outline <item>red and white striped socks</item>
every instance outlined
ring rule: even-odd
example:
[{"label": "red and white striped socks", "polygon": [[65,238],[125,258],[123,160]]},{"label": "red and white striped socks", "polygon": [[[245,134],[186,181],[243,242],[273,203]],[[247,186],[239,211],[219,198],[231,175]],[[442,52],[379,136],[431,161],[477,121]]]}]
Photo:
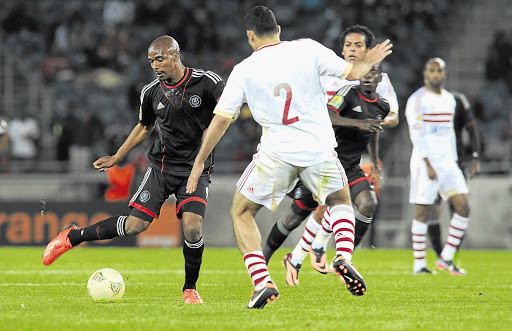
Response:
[{"label": "red and white striped socks", "polygon": [[330,216],[330,221],[334,236],[336,248],[336,255],[340,255],[344,256],[346,260],[351,261],[354,247],[355,221],[354,210],[352,206],[340,204],[329,208],[328,209]]},{"label": "red and white striped socks", "polygon": [[322,220],[320,229],[316,236],[311,245],[311,248],[316,249],[321,249],[325,252],[327,250],[327,246],[328,242],[332,235],[332,229],[330,223],[330,217],[329,210],[325,210]]},{"label": "red and white striped socks", "polygon": [[263,252],[258,250],[258,251],[249,252],[243,256],[245,265],[252,280],[254,286],[256,290],[262,289],[268,281],[272,281],[270,277],[269,273],[263,253]]},{"label": "red and white striped socks", "polygon": [[290,256],[290,262],[295,266],[302,263],[303,261],[309,253],[311,243],[312,243],[321,227],[314,218],[314,213],[311,213],[308,217],[305,229],[303,235],[295,247]]},{"label": "red and white striped socks", "polygon": [[426,248],[427,250],[426,236],[428,227],[427,223],[420,222],[415,219],[412,222],[411,232],[412,236],[412,244],[413,248],[414,262],[413,271],[418,271],[422,269],[422,268],[426,268]]},{"label": "red and white striped socks", "polygon": [[468,227],[469,223],[469,217],[464,217],[456,213],[454,213],[450,222],[449,234],[445,245],[441,253],[441,258],[446,261],[452,261],[455,253],[459,245],[461,244],[461,240],[465,233]]}]

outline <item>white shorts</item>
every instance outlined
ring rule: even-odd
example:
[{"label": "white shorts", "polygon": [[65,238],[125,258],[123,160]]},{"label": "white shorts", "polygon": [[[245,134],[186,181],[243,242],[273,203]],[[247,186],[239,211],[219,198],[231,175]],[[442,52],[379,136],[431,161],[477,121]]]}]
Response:
[{"label": "white shorts", "polygon": [[426,164],[423,159],[416,158],[412,158],[410,164],[411,180],[409,202],[413,204],[430,205],[434,203],[439,192],[445,201],[456,194],[468,194],[469,192],[467,184],[462,172],[456,162],[448,162],[437,165],[432,165],[437,175],[437,180],[431,180],[428,176]]},{"label": "white shorts", "polygon": [[299,177],[304,184],[312,193],[315,200],[320,204],[325,204],[325,200],[329,194],[340,190],[349,183],[348,182],[343,168],[334,151],[332,159],[307,167],[300,167],[292,165],[265,153],[260,150],[253,156],[253,160],[247,167],[236,185],[241,194],[251,201],[264,206],[273,211],[276,210],[279,204],[285,196],[293,182]]}]

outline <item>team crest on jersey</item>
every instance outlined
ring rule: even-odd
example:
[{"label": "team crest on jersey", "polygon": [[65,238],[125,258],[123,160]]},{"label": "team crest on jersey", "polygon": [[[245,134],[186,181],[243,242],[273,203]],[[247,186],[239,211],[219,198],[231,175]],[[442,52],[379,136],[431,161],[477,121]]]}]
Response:
[{"label": "team crest on jersey", "polygon": [[299,199],[302,195],[302,190],[301,188],[297,188],[294,193],[294,199]]},{"label": "team crest on jersey", "polygon": [[190,98],[189,102],[191,106],[195,108],[200,106],[202,101],[200,97],[198,95],[194,95]]},{"label": "team crest on jersey", "polygon": [[148,202],[146,201],[150,200],[150,195],[149,191],[145,190],[140,194],[139,200],[144,203],[144,202]]},{"label": "team crest on jersey", "polygon": [[344,97],[340,95],[334,95],[333,98],[330,99],[328,103],[328,105],[337,109],[341,106],[344,100]]}]

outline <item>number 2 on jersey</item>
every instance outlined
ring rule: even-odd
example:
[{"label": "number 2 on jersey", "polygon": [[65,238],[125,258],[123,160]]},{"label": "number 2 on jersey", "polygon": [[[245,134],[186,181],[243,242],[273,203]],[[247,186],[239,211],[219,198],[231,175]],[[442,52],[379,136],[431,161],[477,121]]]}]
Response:
[{"label": "number 2 on jersey", "polygon": [[276,97],[280,96],[280,89],[284,89],[286,93],[286,100],[285,102],[283,115],[282,122],[285,126],[286,125],[292,124],[300,120],[299,119],[298,116],[292,118],[288,118],[289,114],[289,110],[292,98],[292,91],[290,85],[286,83],[280,83],[274,87],[274,96]]}]

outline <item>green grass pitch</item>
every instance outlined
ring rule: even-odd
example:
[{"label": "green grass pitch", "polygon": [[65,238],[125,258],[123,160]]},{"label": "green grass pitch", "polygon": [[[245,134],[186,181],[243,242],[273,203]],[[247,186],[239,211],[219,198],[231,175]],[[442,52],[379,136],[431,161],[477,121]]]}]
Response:
[{"label": "green grass pitch", "polygon": [[[469,273],[463,277],[441,272],[437,275],[412,275],[412,252],[408,250],[360,249],[356,251],[353,261],[367,282],[368,290],[366,296],[354,297],[345,289],[336,276],[319,274],[311,268],[308,256],[299,275],[300,287],[287,287],[284,282],[285,274],[280,258],[290,250],[279,250],[270,262],[269,270],[280,291],[281,298],[277,302],[269,304],[262,310],[249,310],[244,308],[248,302],[252,286],[240,253],[235,249],[206,248],[198,288],[205,305],[187,305],[182,302],[181,289],[184,278],[182,249],[141,249],[87,248],[72,249],[47,268],[41,262],[42,248],[0,248],[0,330],[223,330],[494,330],[512,330],[512,251],[478,251],[466,250],[461,253],[462,266]],[[86,289],[87,280],[92,272],[103,267],[115,268],[123,275],[126,285],[125,295],[120,302],[111,304],[94,303],[88,296]],[[435,254],[428,252],[428,265],[434,269]],[[334,252],[330,251],[328,257],[332,257]]]}]

